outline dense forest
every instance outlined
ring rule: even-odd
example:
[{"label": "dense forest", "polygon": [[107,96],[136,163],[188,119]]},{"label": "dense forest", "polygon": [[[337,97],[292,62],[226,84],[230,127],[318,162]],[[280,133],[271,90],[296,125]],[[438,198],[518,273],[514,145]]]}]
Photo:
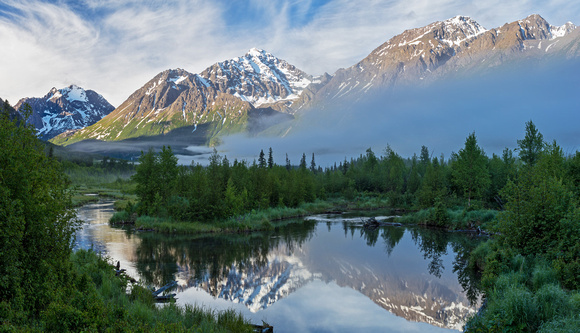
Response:
[{"label": "dense forest", "polygon": [[383,197],[390,207],[413,209],[427,209],[438,205],[453,209],[458,208],[469,211],[483,209],[502,210],[508,201],[506,185],[517,181],[531,170],[538,170],[559,180],[567,190],[576,195],[580,194],[580,153],[566,157],[556,142],[547,144],[533,123],[526,124],[526,137],[518,142],[519,157],[511,150],[506,148],[501,156],[494,154],[489,158],[478,144],[475,132],[468,136],[463,147],[449,158],[431,156],[428,147],[422,146],[419,156],[415,155],[411,158],[403,158],[388,146],[380,157],[369,148],[364,155],[340,162],[324,169],[316,165],[314,154],[309,164],[304,153],[298,165],[293,165],[288,158],[283,166],[274,163],[273,152],[270,147],[267,155],[261,150],[258,160],[251,163],[235,160],[231,163],[226,156],[220,156],[215,149],[206,168],[198,164],[179,167],[170,147],[164,147],[158,154],[151,150],[142,154],[133,179],[137,184],[138,205],[134,208],[138,214],[169,217],[181,221],[209,221],[226,218],[269,207],[295,207],[305,202],[343,198],[350,200],[367,197]]}]

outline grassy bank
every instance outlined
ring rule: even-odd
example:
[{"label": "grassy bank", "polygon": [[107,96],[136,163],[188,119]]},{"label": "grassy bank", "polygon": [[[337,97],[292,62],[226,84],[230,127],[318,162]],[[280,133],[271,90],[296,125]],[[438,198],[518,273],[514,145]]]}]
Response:
[{"label": "grassy bank", "polygon": [[0,326],[0,331],[28,331],[33,332],[56,331],[60,332],[73,331],[110,331],[131,332],[135,331],[178,332],[200,331],[205,332],[252,332],[252,328],[242,316],[232,310],[224,311],[217,311],[196,306],[181,307],[171,304],[161,307],[156,306],[150,291],[138,285],[128,283],[127,278],[116,276],[112,265],[92,251],[80,250],[72,254],[71,260],[72,266],[69,286],[62,286],[62,292],[36,319],[31,321],[19,316],[18,312],[2,309],[3,322]]},{"label": "grassy bank", "polygon": [[73,192],[72,199],[73,206],[77,207],[86,204],[99,201],[102,198],[110,198],[115,199],[115,207],[117,210],[124,209],[128,202],[136,203],[137,197],[132,192],[133,184],[127,183],[120,185],[118,180],[112,183],[86,184],[73,184],[71,188]]},{"label": "grassy bank", "polygon": [[498,211],[486,209],[470,210],[462,208],[454,208],[456,209],[432,207],[418,211],[409,213],[395,219],[397,223],[441,227],[450,230],[475,230],[479,228],[483,230],[488,230],[488,223],[495,219]]},{"label": "grassy bank", "polygon": [[375,210],[388,207],[388,199],[380,196],[360,196],[350,201],[343,199],[317,200],[311,203],[302,203],[297,208],[277,207],[251,211],[247,213],[221,220],[207,222],[195,221],[177,221],[169,217],[137,216],[134,211],[134,206],[126,206],[124,210],[117,212],[110,220],[110,224],[134,224],[137,229],[148,230],[166,233],[189,234],[227,232],[245,232],[265,230],[283,226],[289,223],[296,223],[295,219],[309,215],[335,211],[366,210]]}]

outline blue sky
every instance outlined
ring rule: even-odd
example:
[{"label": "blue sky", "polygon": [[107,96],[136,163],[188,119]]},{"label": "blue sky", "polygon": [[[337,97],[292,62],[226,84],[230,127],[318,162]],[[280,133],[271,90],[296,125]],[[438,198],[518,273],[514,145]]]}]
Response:
[{"label": "blue sky", "polygon": [[252,47],[262,48],[312,74],[333,73],[339,68],[353,65],[385,41],[407,29],[418,27],[459,15],[468,15],[489,29],[520,19],[534,13],[540,14],[553,25],[561,25],[569,21],[580,25],[580,1],[560,1],[492,0],[488,1],[426,0],[285,0],[250,0],[246,1],[226,0],[67,0],[53,1],[31,0],[3,0],[0,5],[0,96],[15,104],[20,98],[43,96],[53,87],[61,88],[73,84],[97,91],[116,106],[158,73],[168,68],[182,68],[196,74],[216,62],[243,55]]}]

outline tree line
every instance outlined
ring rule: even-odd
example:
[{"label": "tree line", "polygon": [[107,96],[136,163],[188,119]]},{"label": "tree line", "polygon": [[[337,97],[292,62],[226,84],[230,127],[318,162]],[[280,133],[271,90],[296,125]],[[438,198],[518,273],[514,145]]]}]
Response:
[{"label": "tree line", "polygon": [[350,200],[367,195],[384,196],[392,207],[418,209],[433,207],[437,204],[449,207],[503,209],[507,198],[501,191],[511,181],[515,180],[525,167],[541,163],[559,177],[573,193],[580,194],[580,153],[567,157],[556,143],[547,144],[531,120],[526,125],[525,139],[518,140],[518,147],[514,150],[506,148],[501,155],[492,154],[489,158],[478,144],[475,133],[469,134],[462,148],[446,160],[443,156],[433,157],[426,146],[422,146],[420,153],[409,158],[403,158],[387,145],[382,155],[378,156],[369,148],[357,158],[342,161],[324,169],[316,166],[314,153],[309,166],[304,153],[298,166],[292,165],[286,154],[286,164],[282,166],[275,164],[271,147],[266,155],[262,149],[257,160],[252,163],[235,160],[231,162],[215,150],[209,158],[209,165],[205,167],[198,164],[179,167],[170,147],[164,147],[158,154],[151,150],[141,155],[134,179],[137,183],[137,194],[139,198],[138,213],[170,217],[185,221],[189,220],[208,221],[225,218],[268,207],[295,207],[304,202],[311,202],[317,199],[344,198]]}]

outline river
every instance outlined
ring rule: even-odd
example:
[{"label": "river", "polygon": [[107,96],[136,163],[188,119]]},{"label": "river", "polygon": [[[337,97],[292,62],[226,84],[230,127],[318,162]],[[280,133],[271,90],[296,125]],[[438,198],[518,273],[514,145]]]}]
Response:
[{"label": "river", "polygon": [[342,332],[365,331],[398,332],[446,332],[461,329],[466,317],[474,313],[477,307],[477,283],[466,267],[466,256],[479,240],[469,235],[437,231],[420,228],[383,227],[371,232],[360,227],[360,217],[352,214],[319,215],[278,230],[248,234],[206,235],[199,236],[165,235],[148,232],[137,232],[109,227],[108,220],[114,212],[111,200],[79,207],[78,215],[85,223],[77,233],[76,248],[92,248],[108,256],[113,263],[119,262],[129,275],[148,285],[158,287],[174,280],[178,281],[177,304],[198,304],[214,309],[235,309],[256,324],[264,321],[273,326],[276,332]]}]

